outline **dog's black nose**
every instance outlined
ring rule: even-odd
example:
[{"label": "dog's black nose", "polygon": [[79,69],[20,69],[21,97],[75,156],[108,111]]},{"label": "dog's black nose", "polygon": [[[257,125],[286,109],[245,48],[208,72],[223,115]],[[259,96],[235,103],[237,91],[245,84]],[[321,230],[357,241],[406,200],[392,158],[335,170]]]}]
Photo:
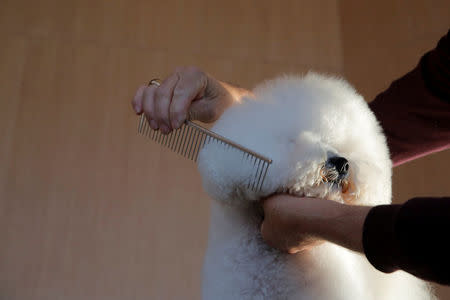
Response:
[{"label": "dog's black nose", "polygon": [[349,168],[349,164],[347,160],[343,157],[330,157],[327,162],[335,167],[339,174],[339,176],[343,176],[347,175]]}]

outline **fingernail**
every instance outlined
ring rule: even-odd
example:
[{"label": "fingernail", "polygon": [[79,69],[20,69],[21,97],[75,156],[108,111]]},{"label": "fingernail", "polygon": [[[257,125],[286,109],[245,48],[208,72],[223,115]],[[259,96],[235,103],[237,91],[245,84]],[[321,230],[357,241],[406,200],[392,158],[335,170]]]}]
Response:
[{"label": "fingernail", "polygon": [[153,130],[157,130],[158,128],[158,126],[155,120],[150,120],[150,126]]},{"label": "fingernail", "polygon": [[163,124],[160,126],[160,130],[163,132],[161,133],[167,134],[169,132],[169,128],[164,124]]}]

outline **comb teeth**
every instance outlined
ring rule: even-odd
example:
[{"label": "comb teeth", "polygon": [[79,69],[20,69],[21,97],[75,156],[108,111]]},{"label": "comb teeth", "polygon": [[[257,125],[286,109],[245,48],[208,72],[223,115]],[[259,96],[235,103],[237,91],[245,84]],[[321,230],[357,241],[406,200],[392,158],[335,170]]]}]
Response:
[{"label": "comb teeth", "polygon": [[138,133],[151,139],[179,154],[187,158],[196,162],[200,151],[205,144],[214,143],[222,144],[227,151],[238,151],[242,152],[242,162],[246,161],[252,164],[252,169],[254,173],[249,178],[247,183],[247,188],[256,192],[261,190],[269,167],[272,162],[272,160],[263,156],[232,141],[200,126],[190,121],[186,121],[180,128],[166,135],[162,134],[161,131],[151,129],[143,113],[138,124]]}]

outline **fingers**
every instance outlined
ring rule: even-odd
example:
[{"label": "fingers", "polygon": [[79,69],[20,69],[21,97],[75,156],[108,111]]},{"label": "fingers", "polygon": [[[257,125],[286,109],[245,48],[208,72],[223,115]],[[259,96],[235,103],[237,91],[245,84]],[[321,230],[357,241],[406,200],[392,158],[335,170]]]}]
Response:
[{"label": "fingers", "polygon": [[144,85],[139,87],[132,101],[132,106],[134,110],[137,114],[142,114],[143,112],[145,116],[150,125],[151,128],[155,130],[158,129],[158,125],[155,120],[154,96],[156,90],[156,86],[152,85],[148,86]]},{"label": "fingers", "polygon": [[273,248],[275,248],[286,253],[293,254],[306,250],[313,247],[314,245],[310,243],[304,241],[300,241],[296,244],[294,239],[293,241],[282,229],[276,227],[276,224],[274,224],[269,220],[264,220],[261,225],[260,228],[261,235],[266,244]]},{"label": "fingers", "polygon": [[172,99],[174,90],[176,85],[179,80],[179,76],[178,73],[174,73],[162,82],[160,86],[155,90],[154,97],[154,117],[159,127],[163,133],[169,133],[172,129],[169,113],[169,108],[171,104]]},{"label": "fingers", "polygon": [[[209,111],[214,112],[211,105],[205,105],[205,101],[196,101],[204,96],[208,82],[207,75],[196,67],[183,67],[177,69],[158,86],[154,85],[139,87],[132,101],[133,108],[137,114],[144,113],[152,129],[159,129],[164,133],[168,133],[173,129],[179,128],[188,117],[192,118],[197,119],[196,115],[207,116]],[[199,112],[189,116],[188,113],[192,107],[191,111]]]},{"label": "fingers", "polygon": [[155,93],[157,89],[157,86],[153,85],[149,85],[151,86],[146,86],[144,91],[143,94],[142,107],[143,105],[143,111],[150,126],[153,130],[155,130],[159,128],[158,124],[155,119],[155,104],[154,106],[155,98]]},{"label": "fingers", "polygon": [[188,118],[188,111],[193,100],[202,96],[207,84],[207,79],[205,74],[201,71],[194,67],[191,67],[179,72],[179,80],[173,92],[173,97],[170,106],[170,115],[171,125],[173,129],[179,128],[184,121]]},{"label": "fingers", "polygon": [[189,119],[197,120],[201,120],[203,122],[207,123],[214,122],[216,119],[218,115],[219,111],[219,107],[218,107],[216,102],[212,101],[193,101],[188,110]]},{"label": "fingers", "polygon": [[132,101],[132,106],[137,115],[142,113],[143,101],[143,95],[146,88],[146,86],[140,86],[137,91]]}]

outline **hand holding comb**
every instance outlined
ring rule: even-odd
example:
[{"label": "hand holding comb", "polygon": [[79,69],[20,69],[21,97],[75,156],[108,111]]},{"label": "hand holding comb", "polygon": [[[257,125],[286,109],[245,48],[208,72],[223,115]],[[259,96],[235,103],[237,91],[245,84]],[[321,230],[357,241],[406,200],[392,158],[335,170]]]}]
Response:
[{"label": "hand holding comb", "polygon": [[[256,192],[262,188],[267,172],[272,160],[224,137],[197,124],[187,119],[180,128],[172,131],[168,134],[162,134],[160,130],[153,130],[149,125],[143,113],[140,117],[138,125],[138,133],[147,137],[167,147],[171,150],[180,154],[183,156],[196,162],[200,151],[204,145],[211,143],[217,143],[228,149],[233,149],[242,152],[242,158],[253,164],[253,173],[246,187]],[[149,84],[160,85],[156,80],[152,80]]]}]

